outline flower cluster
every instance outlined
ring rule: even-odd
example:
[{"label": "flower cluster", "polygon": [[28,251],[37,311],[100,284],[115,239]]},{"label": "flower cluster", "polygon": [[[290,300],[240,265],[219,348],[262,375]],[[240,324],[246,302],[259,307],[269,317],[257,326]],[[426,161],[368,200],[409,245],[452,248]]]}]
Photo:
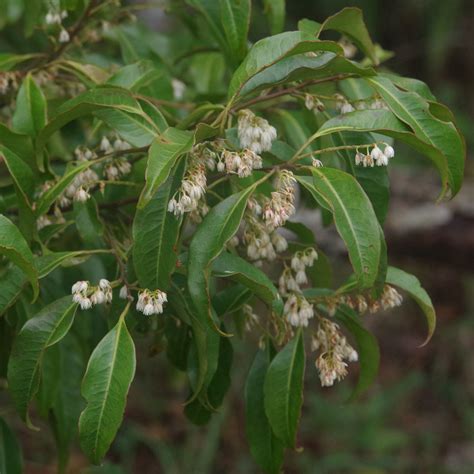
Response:
[{"label": "flower cluster", "polygon": [[[286,295],[290,292],[301,292],[300,286],[308,283],[306,272],[306,268],[313,266],[314,262],[317,258],[317,252],[312,248],[308,248],[305,250],[296,252],[291,261],[291,268],[285,268],[279,280],[279,290],[282,295]],[[294,271],[295,275],[292,275]]]},{"label": "flower cluster", "polygon": [[87,310],[98,304],[109,303],[112,301],[112,289],[109,281],[105,279],[101,279],[98,286],[91,286],[88,281],[77,281],[72,287],[73,301],[79,304],[82,310]]},{"label": "flower cluster", "polygon": [[341,380],[347,373],[347,363],[344,361],[353,362],[358,361],[358,355],[354,348],[349,344],[341,332],[337,324],[325,318],[320,317],[317,333],[313,335],[312,342],[312,351],[320,351],[320,355],[316,360],[315,365],[318,370],[321,383],[322,386],[332,386],[336,380]]},{"label": "flower cluster", "polygon": [[310,319],[314,317],[314,312],[313,305],[308,302],[301,294],[293,293],[287,298],[284,307],[284,313],[288,321],[292,326],[299,327],[307,327]]},{"label": "flower cluster", "polygon": [[329,313],[332,317],[335,313],[339,305],[346,305],[355,310],[361,314],[368,312],[372,314],[381,310],[387,310],[401,305],[403,300],[402,295],[393,287],[387,284],[386,284],[379,299],[374,299],[369,296],[365,296],[361,294],[351,295],[337,295],[326,298],[325,303]]},{"label": "flower cluster", "polygon": [[361,165],[364,167],[372,167],[376,164],[378,166],[388,166],[389,160],[395,156],[394,148],[387,144],[386,143],[383,151],[375,144],[373,148],[370,153],[363,154],[357,150],[355,157],[355,161],[356,165]]},{"label": "flower cluster", "polygon": [[245,149],[240,152],[235,152],[227,150],[224,150],[217,165],[218,171],[225,171],[230,174],[236,174],[241,178],[247,177],[251,175],[253,170],[262,168],[262,159],[260,156],[250,149]]},{"label": "flower cluster", "polygon": [[96,172],[90,168],[88,168],[77,175],[62,194],[59,199],[59,206],[62,208],[68,207],[73,200],[77,202],[86,202],[90,197],[89,190],[96,184],[99,178]]},{"label": "flower cluster", "polygon": [[294,203],[295,199],[295,186],[296,180],[293,175],[293,173],[287,170],[283,170],[279,174],[276,186],[276,191],[271,193],[271,199],[266,202],[263,208],[263,217],[269,228],[272,229],[284,225],[287,220],[295,211]]},{"label": "flower cluster", "polygon": [[16,90],[18,87],[18,82],[17,73],[15,72],[0,72],[0,95],[4,95],[11,90]]},{"label": "flower cluster", "polygon": [[248,149],[259,155],[262,151],[268,151],[271,149],[272,143],[277,137],[276,129],[268,123],[268,121],[260,117],[258,117],[251,111],[247,109],[240,111],[238,117],[238,135],[242,149]]},{"label": "flower cluster", "polygon": [[104,167],[104,175],[108,181],[114,181],[119,179],[131,173],[132,168],[131,164],[126,159],[122,157],[117,157],[119,158],[111,159]]},{"label": "flower cluster", "polygon": [[353,105],[341,94],[336,94],[335,93],[334,98],[336,100],[335,104],[336,110],[337,110],[342,114],[346,114],[355,111],[355,109]]},{"label": "flower cluster", "polygon": [[139,293],[136,309],[146,315],[160,314],[163,313],[163,304],[167,302],[167,294],[159,289],[152,291],[145,289]]},{"label": "flower cluster", "polygon": [[247,331],[251,331],[255,325],[257,325],[259,321],[259,317],[258,316],[253,310],[252,306],[248,304],[244,304],[242,307],[242,312],[245,319],[245,330]]},{"label": "flower cluster", "polygon": [[172,213],[176,216],[179,216],[187,212],[191,212],[197,210],[201,200],[205,194],[207,182],[206,173],[206,167],[204,163],[198,156],[191,154],[190,157],[190,163],[185,176],[179,189],[168,204],[168,211]]}]

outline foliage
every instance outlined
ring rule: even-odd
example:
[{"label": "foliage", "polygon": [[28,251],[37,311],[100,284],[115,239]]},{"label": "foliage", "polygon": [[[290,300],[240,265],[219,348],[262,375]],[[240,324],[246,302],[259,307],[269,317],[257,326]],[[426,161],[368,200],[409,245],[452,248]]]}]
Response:
[{"label": "foliage", "polygon": [[[184,412],[192,423],[206,424],[222,403],[231,382],[233,347],[246,332],[259,346],[245,386],[247,435],[252,455],[264,472],[280,472],[286,448],[295,448],[303,398],[305,360],[310,349],[315,352],[316,370],[324,387],[346,376],[348,363],[359,361],[360,373],[353,397],[367,389],[377,375],[379,351],[376,339],[364,326],[364,315],[402,304],[397,287],[412,296],[427,316],[429,341],[435,326],[435,313],[429,297],[416,278],[388,265],[383,225],[389,202],[387,168],[395,154],[393,140],[401,141],[433,162],[441,177],[441,198],[456,195],[462,184],[465,147],[452,115],[420,81],[394,75],[381,64],[388,54],[371,40],[359,9],[347,8],[322,23],[302,19],[297,30],[284,32],[284,2],[262,2],[271,36],[249,43],[251,12],[261,8],[247,0],[174,0],[168,5],[176,23],[171,35],[155,33],[134,20],[133,9],[113,0],[34,2],[33,8],[9,8],[2,24],[5,50],[0,56],[0,153],[2,168],[0,211],[0,314],[14,339],[0,354],[11,397],[21,418],[34,430],[30,414],[46,417],[57,440],[59,470],[66,470],[69,449],[76,436],[91,462],[100,464],[120,427],[135,369],[135,341],[144,331],[153,345],[161,339],[170,363],[188,375],[189,393]],[[306,200],[335,228],[346,246],[353,274],[333,284],[331,265],[306,222],[298,222],[298,209]],[[0,465],[13,474],[21,469],[20,447],[3,419],[1,423]]]}]

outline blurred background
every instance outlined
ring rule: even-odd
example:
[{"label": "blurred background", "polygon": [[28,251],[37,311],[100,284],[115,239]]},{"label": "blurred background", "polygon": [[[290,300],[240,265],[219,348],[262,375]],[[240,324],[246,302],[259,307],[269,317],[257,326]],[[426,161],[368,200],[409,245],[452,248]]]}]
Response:
[{"label": "blurred background", "polygon": [[[411,164],[409,151],[399,147],[391,172],[392,199],[386,227],[390,262],[418,276],[432,298],[437,311],[438,326],[434,337],[428,347],[418,348],[423,339],[425,324],[421,311],[407,300],[400,309],[367,318],[367,323],[379,338],[382,357],[380,374],[374,387],[357,402],[346,403],[356,376],[354,372],[334,389],[322,389],[310,358],[306,373],[306,394],[299,438],[300,452],[289,452],[284,471],[290,473],[433,473],[472,474],[474,470],[474,258],[474,177],[472,155],[474,104],[474,45],[472,38],[474,19],[474,2],[470,0],[401,0],[394,1],[288,0],[287,29],[294,29],[298,19],[305,17],[320,21],[346,6],[362,7],[372,37],[386,49],[396,54],[386,65],[400,74],[420,79],[428,83],[439,100],[453,109],[467,141],[468,157],[464,189],[453,202],[434,205],[439,188],[438,179],[429,167]],[[149,357],[145,341],[139,347],[137,376],[132,386],[124,424],[104,466],[90,469],[78,450],[72,455],[70,473],[204,474],[208,473],[249,474],[259,472],[250,458],[244,435],[243,387],[255,345],[234,344],[234,384],[222,408],[205,427],[193,427],[183,415],[182,403],[186,396],[182,375],[171,368],[163,355]],[[54,442],[45,428],[40,436],[18,424],[17,430],[21,430],[27,473],[54,473]],[[154,30],[166,29],[170,22],[160,9],[142,16]],[[252,30],[253,41],[267,33],[257,27]],[[328,248],[337,257],[339,250]]]}]

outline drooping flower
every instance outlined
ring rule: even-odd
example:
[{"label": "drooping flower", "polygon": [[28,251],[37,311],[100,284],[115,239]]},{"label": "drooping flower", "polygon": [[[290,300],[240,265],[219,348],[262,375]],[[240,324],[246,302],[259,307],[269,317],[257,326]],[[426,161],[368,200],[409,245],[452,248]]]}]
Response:
[{"label": "drooping flower", "polygon": [[244,149],[248,149],[257,154],[259,154],[264,151],[268,151],[271,149],[272,143],[277,137],[277,133],[275,128],[269,124],[267,120],[256,116],[251,110],[246,109],[239,112],[238,125],[238,135],[241,147]]}]

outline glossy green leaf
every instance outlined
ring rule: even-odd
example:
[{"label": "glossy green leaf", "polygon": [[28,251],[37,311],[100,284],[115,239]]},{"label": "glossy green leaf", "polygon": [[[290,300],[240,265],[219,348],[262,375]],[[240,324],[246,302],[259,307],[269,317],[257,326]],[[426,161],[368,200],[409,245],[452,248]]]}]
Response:
[{"label": "glossy green leaf", "polygon": [[85,370],[85,362],[82,348],[79,340],[74,334],[70,333],[58,344],[59,350],[60,389],[58,391],[52,410],[52,416],[50,418],[58,452],[58,472],[66,472],[70,448],[78,433],[78,422],[80,413],[84,406],[84,402],[80,393],[80,382]]},{"label": "glossy green leaf", "polygon": [[143,208],[153,197],[161,185],[165,182],[178,159],[184,154],[191,150],[193,143],[193,134],[188,131],[184,131],[170,127],[159,137],[155,139],[149,150],[146,173],[146,183],[139,200],[138,208]]},{"label": "glossy green leaf", "polygon": [[261,467],[263,471],[269,474],[279,474],[283,461],[284,447],[282,441],[277,438],[274,434],[265,413],[264,398],[264,383],[269,366],[271,362],[271,349],[268,347],[263,350],[259,350],[256,355],[251,368],[249,372],[245,386],[245,401],[246,433],[252,455],[257,464]]},{"label": "glossy green leaf", "polygon": [[9,259],[23,271],[32,285],[35,300],[39,292],[38,275],[35,266],[34,266],[33,255],[27,243],[19,230],[9,219],[2,215],[0,215],[0,254],[4,255]]},{"label": "glossy green leaf", "polygon": [[[313,80],[340,75],[351,74],[355,74],[362,77],[367,76],[372,76],[376,73],[371,67],[362,67],[357,63],[349,60],[340,55],[339,44],[327,41],[322,41],[317,44],[322,51],[328,51],[313,57],[303,53],[283,58],[276,63],[262,70],[249,79],[243,86],[240,91],[240,95],[245,95],[251,93],[255,93],[270,86],[280,85],[297,80]],[[331,51],[336,51],[337,54]]]},{"label": "glossy green leaf", "polygon": [[21,157],[25,162],[29,164],[33,164],[34,160],[32,158],[34,154],[31,136],[17,133],[11,130],[7,127],[4,124],[0,123],[0,143],[13,152]]},{"label": "glossy green leaf", "polygon": [[283,304],[278,291],[271,280],[266,276],[264,272],[251,263],[236,255],[227,252],[223,252],[212,262],[212,275],[219,277],[229,278],[248,287],[257,296],[274,309],[277,314],[281,314],[283,309]]},{"label": "glossy green leaf", "polygon": [[16,192],[19,198],[25,207],[29,208],[31,207],[30,200],[33,194],[35,181],[33,173],[31,169],[20,157],[4,146],[0,145],[0,157],[5,163],[14,183]]},{"label": "glossy green leaf", "polygon": [[135,347],[124,320],[128,310],[128,305],[116,325],[100,342],[94,350],[89,360],[82,384],[82,394],[88,404],[79,418],[79,438],[82,449],[92,462],[98,464],[103,458],[115,436],[122,421],[129,388],[134,376],[136,363],[135,356]]},{"label": "glossy green leaf", "polygon": [[274,434],[288,447],[294,448],[296,444],[296,436],[303,400],[303,382],[305,366],[305,354],[301,329],[272,360],[266,374],[264,384],[264,402],[265,412]]},{"label": "glossy green leaf", "polygon": [[13,305],[22,292],[27,280],[25,274],[21,271],[19,267],[12,265],[5,269],[0,276],[0,316],[12,305]]},{"label": "glossy green leaf", "polygon": [[51,119],[38,135],[36,143],[37,161],[38,167],[43,171],[43,150],[48,140],[52,134],[68,123],[80,117],[94,113],[101,109],[116,109],[131,114],[143,115],[143,111],[137,101],[129,91],[116,87],[109,86],[107,87],[98,87],[83,93],[61,105],[56,112],[55,116]]},{"label": "glossy green leaf", "polygon": [[361,324],[359,315],[349,308],[344,306],[339,308],[336,314],[336,319],[342,323],[352,335],[356,342],[360,366],[358,382],[351,396],[351,400],[356,398],[368,389],[375,379],[378,373],[380,358],[380,353],[377,339],[367,330]]},{"label": "glossy green leaf", "polygon": [[73,251],[52,252],[35,258],[35,265],[38,271],[38,277],[43,278],[60,266],[65,264],[75,259],[81,263],[91,255],[91,254],[100,252],[100,250],[97,251],[83,250]]},{"label": "glossy green leaf", "polygon": [[15,111],[12,120],[13,127],[16,131],[32,136],[36,136],[45,125],[47,118],[47,105],[45,97],[43,93],[29,73],[25,78],[19,90],[16,103]]},{"label": "glossy green leaf", "polygon": [[237,63],[243,59],[247,50],[247,38],[251,9],[251,0],[187,0],[187,3],[201,13],[206,22],[210,32],[225,54],[227,60],[231,63]]},{"label": "glossy green leaf", "polygon": [[212,299],[212,305],[220,319],[223,315],[233,313],[241,309],[244,304],[246,304],[253,295],[252,291],[244,285],[236,284],[228,287],[214,295]]},{"label": "glossy green leaf", "polygon": [[3,474],[23,474],[23,466],[21,448],[16,436],[4,420],[0,417],[0,472]]},{"label": "glossy green leaf", "polygon": [[341,170],[329,168],[320,168],[313,170],[313,181],[306,178],[299,178],[300,183],[304,185],[314,196],[321,205],[326,208],[333,214],[336,227],[339,233],[346,244],[351,262],[361,288],[371,288],[377,279],[379,263],[382,257],[379,225],[373,208],[367,196],[355,178]]},{"label": "glossy green leaf", "polygon": [[285,11],[286,9],[285,0],[264,0],[263,4],[264,6],[264,11],[269,20],[271,34],[275,35],[282,32],[284,28],[285,24]]},{"label": "glossy green leaf", "polygon": [[347,37],[357,45],[361,51],[365,53],[372,61],[376,66],[378,63],[378,59],[376,55],[375,47],[371,39],[364,22],[362,12],[359,8],[347,7],[334,15],[329,17],[322,23],[320,31],[321,32],[325,30],[335,30]]},{"label": "glossy green leaf", "polygon": [[113,109],[104,109],[94,112],[94,115],[100,119],[119,134],[123,139],[135,147],[142,147],[150,145],[157,136],[167,128],[167,124],[165,119],[159,110],[151,103],[143,100],[139,100],[139,104],[143,110],[142,114],[131,113],[123,110]]},{"label": "glossy green leaf", "polygon": [[333,42],[316,40],[313,36],[307,33],[299,31],[292,31],[278,34],[261,40],[254,44],[244,60],[232,77],[229,88],[228,94],[230,98],[235,98],[246,84],[256,75],[264,71],[285,58],[310,52],[321,51],[331,51],[342,54],[340,46]]},{"label": "glossy green leaf", "polygon": [[133,224],[133,263],[141,288],[160,289],[164,290],[168,289],[170,276],[176,265],[181,223],[182,219],[177,217],[172,213],[168,212],[168,203],[180,185],[184,170],[184,166],[178,166],[178,168],[158,190],[145,207],[137,209]]},{"label": "glossy green leaf", "polygon": [[199,318],[203,323],[207,323],[211,320],[210,316],[211,308],[209,298],[209,279],[212,262],[219,256],[228,240],[237,232],[250,195],[256,186],[251,186],[246,189],[230,196],[211,209],[197,229],[189,246],[188,269],[188,286],[189,292]]},{"label": "glossy green leaf", "polygon": [[104,69],[96,65],[92,64],[81,63],[76,61],[68,60],[62,60],[58,62],[58,68],[66,71],[73,74],[81,80],[81,81],[89,86],[99,85],[104,83],[109,78],[109,73]]},{"label": "glossy green leaf", "polygon": [[436,314],[431,299],[416,277],[400,269],[389,266],[387,272],[386,283],[397,287],[407,292],[418,304],[425,314],[428,326],[428,334],[422,345],[426,345],[431,338],[435,330],[436,324]]},{"label": "glossy green leaf", "polygon": [[78,231],[79,235],[87,247],[92,248],[100,248],[104,246],[104,224],[100,218],[97,204],[93,196],[83,203],[79,202],[74,202],[74,212],[75,224]]},{"label": "glossy green leaf", "polygon": [[44,353],[47,348],[52,346],[62,339],[68,332],[73,322],[77,306],[69,295],[49,304],[33,317],[26,322],[15,340],[8,366],[8,375],[9,389],[18,411],[23,420],[31,426],[28,413],[28,405],[38,390],[40,378],[40,370]]},{"label": "glossy green leaf", "polygon": [[0,71],[10,71],[16,66],[33,58],[37,56],[36,54],[25,54],[19,55],[8,53],[0,53]]},{"label": "glossy green leaf", "polygon": [[436,163],[442,176],[444,188],[448,184],[453,196],[459,191],[463,180],[465,156],[465,147],[463,139],[454,123],[444,121],[433,115],[428,101],[414,92],[399,90],[388,78],[377,77],[366,79],[378,92],[395,115],[412,129],[416,137],[423,142],[432,146],[441,152],[444,159]]}]

